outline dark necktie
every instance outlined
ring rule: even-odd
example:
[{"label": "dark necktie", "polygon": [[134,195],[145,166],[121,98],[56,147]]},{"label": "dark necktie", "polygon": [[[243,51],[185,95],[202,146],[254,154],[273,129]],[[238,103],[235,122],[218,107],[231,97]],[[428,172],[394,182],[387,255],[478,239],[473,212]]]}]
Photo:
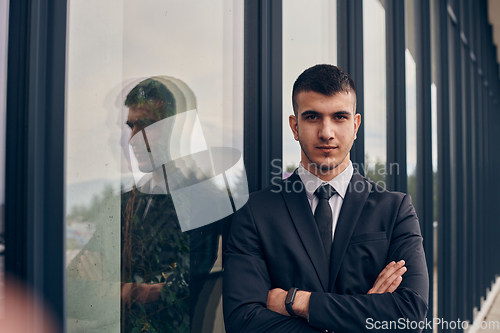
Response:
[{"label": "dark necktie", "polygon": [[329,203],[329,199],[336,193],[335,189],[329,184],[322,184],[314,193],[319,199],[314,215],[319,231],[328,263],[330,262],[330,258],[332,243],[332,229],[333,219],[331,207]]}]

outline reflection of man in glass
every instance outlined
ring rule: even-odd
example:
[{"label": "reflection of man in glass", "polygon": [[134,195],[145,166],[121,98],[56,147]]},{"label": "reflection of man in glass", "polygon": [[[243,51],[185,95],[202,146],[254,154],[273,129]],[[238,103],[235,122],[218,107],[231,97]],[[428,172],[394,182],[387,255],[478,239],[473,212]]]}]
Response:
[{"label": "reflection of man in glass", "polygon": [[[153,133],[153,138],[150,132],[147,138],[143,130],[148,126],[163,119],[176,115],[176,101],[174,96],[163,84],[156,80],[148,79],[138,84],[127,96],[125,103],[129,108],[128,118],[126,124],[132,129],[131,138],[138,134],[144,137],[148,149],[146,150],[142,147],[138,147],[132,140],[130,141],[134,155],[137,160],[139,168],[142,172],[146,172],[150,171],[152,162],[149,153],[149,139],[153,142],[159,142],[166,143],[165,148],[161,151],[165,154],[169,154],[168,147],[168,142],[170,141],[171,133]],[[162,166],[156,166],[153,171],[154,183],[163,183],[163,175]]]},{"label": "reflection of man in glass", "polygon": [[[172,133],[150,133],[146,136],[144,130],[147,126],[176,114],[176,99],[163,83],[153,79],[148,79],[139,83],[127,96],[125,103],[129,108],[127,124],[131,129],[131,146],[139,168],[143,172],[153,170],[151,180],[142,186],[122,195],[122,263],[121,267],[122,293],[122,331],[129,332],[135,327],[152,332],[189,331],[190,321],[198,295],[217,255],[217,224],[213,224],[187,232],[181,232],[171,196],[163,194],[168,194],[167,175],[180,172],[172,162],[165,165],[155,166],[150,156],[149,145],[156,144],[164,145],[163,154],[169,155],[169,143]],[[133,138],[137,135],[143,136],[148,151],[135,146]],[[201,177],[193,172],[183,178],[189,182],[194,177]]]},{"label": "reflection of man in glass", "polygon": [[[195,306],[204,283],[217,257],[220,224],[215,223],[182,233],[168,186],[167,176],[171,175],[175,182],[169,184],[179,188],[203,180],[203,175],[190,159],[186,158],[155,166],[150,155],[150,145],[160,146],[164,159],[169,156],[169,141],[174,139],[171,131],[150,131],[145,135],[147,127],[187,110],[192,104],[186,103],[184,94],[176,89],[176,95],[159,79],[146,79],[135,86],[126,97],[125,104],[129,109],[126,123],[131,129],[130,145],[139,170],[146,175],[147,182],[137,181],[138,186],[121,195],[120,297],[121,301],[120,327],[122,332],[189,332],[193,318]],[[108,238],[114,229],[106,224],[106,213],[110,203],[103,201],[115,199],[103,198],[102,207],[97,209],[96,220],[100,221],[92,238],[68,266],[68,293],[72,299],[80,299],[79,303],[68,309],[68,316],[76,320],[74,331],[99,331],[117,322],[119,318],[106,318],[105,298],[111,305],[117,296],[113,291],[118,279],[117,272],[107,268],[116,266],[116,257],[111,246],[107,246]],[[143,135],[146,150],[134,144]],[[98,303],[96,295],[102,295]],[[174,177],[181,172],[183,177]],[[192,164],[188,169],[185,164]]]}]

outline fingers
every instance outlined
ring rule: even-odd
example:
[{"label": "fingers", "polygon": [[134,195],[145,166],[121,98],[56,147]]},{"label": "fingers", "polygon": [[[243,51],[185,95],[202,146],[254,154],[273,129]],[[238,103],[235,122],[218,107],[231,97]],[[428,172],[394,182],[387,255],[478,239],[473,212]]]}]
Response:
[{"label": "fingers", "polygon": [[404,266],[405,263],[403,259],[398,262],[393,262],[389,263],[379,275],[376,280],[372,289],[367,294],[376,293],[380,293],[391,292],[395,291],[400,284],[402,280],[402,275],[408,270]]},{"label": "fingers", "polygon": [[402,275],[406,272],[407,268],[406,267],[402,267],[397,270],[384,281],[381,285],[379,292],[382,293],[388,292],[390,287],[396,282],[397,283],[395,290],[399,284],[399,283],[395,281],[399,278],[403,279],[402,278]]},{"label": "fingers", "polygon": [[386,292],[393,293],[399,286],[403,279],[402,276],[398,276],[388,288],[386,291]]}]

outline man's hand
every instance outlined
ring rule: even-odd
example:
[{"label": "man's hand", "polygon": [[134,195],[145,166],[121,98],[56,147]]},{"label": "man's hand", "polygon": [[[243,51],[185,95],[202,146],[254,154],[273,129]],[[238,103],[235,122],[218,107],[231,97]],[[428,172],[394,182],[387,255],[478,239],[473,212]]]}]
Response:
[{"label": "man's hand", "polygon": [[269,291],[267,301],[267,308],[270,310],[274,311],[283,315],[289,316],[285,306],[285,302],[287,294],[287,291],[284,290],[280,288],[276,288]]},{"label": "man's hand", "polygon": [[160,294],[163,287],[165,283],[157,283],[153,284],[143,283],[123,283],[121,289],[121,297],[123,301],[134,301],[139,303],[144,304],[151,302],[156,301],[160,298]]},{"label": "man's hand", "polygon": [[[285,303],[286,297],[288,292],[280,288],[276,288],[269,291],[268,295],[267,304],[267,309],[274,311],[283,315],[289,316],[287,309],[286,311]],[[295,314],[300,317],[307,318],[309,309],[309,301],[311,293],[306,291],[298,290],[296,293],[294,302],[292,307]]]},{"label": "man's hand", "polygon": [[387,292],[391,293],[395,291],[398,287],[402,281],[402,275],[406,272],[407,268],[404,266],[405,262],[403,259],[398,262],[394,262],[389,263],[379,275],[376,280],[373,287],[369,290],[367,294],[381,293],[385,293]]}]

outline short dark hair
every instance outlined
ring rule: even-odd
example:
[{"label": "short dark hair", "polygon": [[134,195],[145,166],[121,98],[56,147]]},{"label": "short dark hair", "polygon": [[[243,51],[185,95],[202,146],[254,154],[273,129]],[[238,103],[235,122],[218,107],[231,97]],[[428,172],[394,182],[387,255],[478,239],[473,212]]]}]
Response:
[{"label": "short dark hair", "polygon": [[343,92],[347,93],[352,92],[355,96],[356,92],[354,82],[347,72],[336,66],[325,64],[319,64],[305,70],[296,80],[293,86],[292,97],[292,102],[295,115],[297,115],[297,110],[298,106],[296,100],[297,95],[301,92],[308,91],[313,91],[328,96],[333,96],[339,92]]},{"label": "short dark hair", "polygon": [[167,118],[176,114],[176,103],[175,98],[171,91],[163,84],[158,81],[151,78],[142,81],[133,88],[126,97],[125,104],[127,107],[142,108],[154,112],[161,119]]}]

